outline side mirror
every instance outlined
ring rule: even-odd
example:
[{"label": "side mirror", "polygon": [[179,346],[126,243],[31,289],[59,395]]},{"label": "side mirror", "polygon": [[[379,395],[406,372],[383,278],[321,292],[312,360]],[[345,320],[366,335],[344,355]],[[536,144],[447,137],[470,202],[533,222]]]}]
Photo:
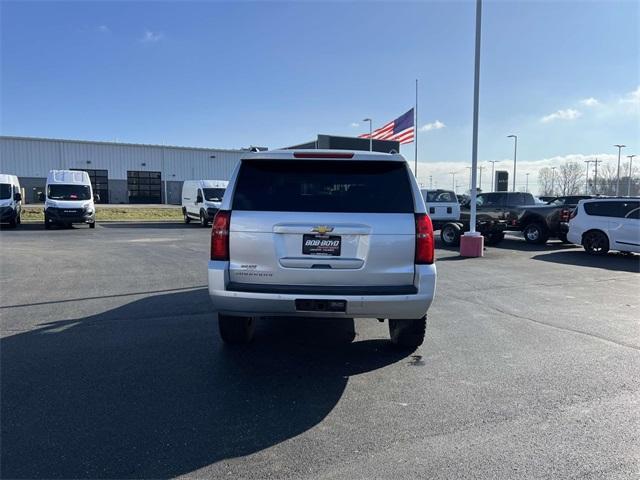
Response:
[{"label": "side mirror", "polygon": [[44,202],[45,200],[45,196],[43,192],[39,192],[38,197],[39,201]]},{"label": "side mirror", "polygon": [[15,193],[14,194],[14,201],[20,201],[22,200],[22,196],[21,193],[17,192]]},{"label": "side mirror", "polygon": [[95,202],[99,202],[100,200],[100,195],[96,193],[95,195],[94,193],[94,200]]}]

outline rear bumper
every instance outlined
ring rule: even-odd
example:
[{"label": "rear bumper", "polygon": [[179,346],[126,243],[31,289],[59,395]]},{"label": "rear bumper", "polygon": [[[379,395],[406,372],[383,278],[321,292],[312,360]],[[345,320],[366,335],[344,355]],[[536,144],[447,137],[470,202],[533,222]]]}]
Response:
[{"label": "rear bumper", "polygon": [[[228,262],[209,261],[208,273],[209,293],[216,312],[229,315],[266,316],[286,316],[364,318],[420,318],[425,315],[433,300],[437,277],[435,265],[417,265],[414,284],[409,286],[377,287],[373,286],[359,287],[319,287],[271,285],[260,284],[254,286],[254,291],[247,291],[252,285],[230,283],[228,277]],[[313,312],[296,310],[295,300],[346,300],[346,312]],[[305,294],[305,290],[314,292]]]}]

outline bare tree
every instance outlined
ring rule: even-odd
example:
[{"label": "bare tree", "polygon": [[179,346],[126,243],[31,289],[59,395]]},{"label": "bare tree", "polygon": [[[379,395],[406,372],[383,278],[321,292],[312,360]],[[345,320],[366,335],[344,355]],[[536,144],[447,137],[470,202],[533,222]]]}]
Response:
[{"label": "bare tree", "polygon": [[548,167],[544,167],[539,170],[538,175],[539,189],[542,196],[552,196],[553,194],[552,190],[553,180],[553,171]]},{"label": "bare tree", "polygon": [[559,172],[557,176],[555,184],[560,195],[574,195],[579,194],[584,184],[584,174],[582,166],[578,162],[567,161],[565,164],[560,166],[558,170]]}]

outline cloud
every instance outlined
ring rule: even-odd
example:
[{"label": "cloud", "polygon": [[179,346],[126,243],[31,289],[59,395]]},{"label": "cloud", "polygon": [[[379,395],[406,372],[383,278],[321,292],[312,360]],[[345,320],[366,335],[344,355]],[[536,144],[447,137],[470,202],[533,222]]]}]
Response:
[{"label": "cloud", "polygon": [[592,107],[599,106],[600,102],[596,99],[593,97],[582,99],[579,103],[584,106],[588,107]]},{"label": "cloud", "polygon": [[139,40],[143,43],[155,43],[163,39],[164,35],[161,33],[155,33],[151,31],[147,30],[146,30],[143,37]]},{"label": "cloud", "polygon": [[446,127],[446,125],[438,120],[433,121],[435,122],[429,123],[428,123],[419,128],[419,131],[428,131],[441,129]]},{"label": "cloud", "polygon": [[103,33],[110,33],[110,31],[111,31],[107,25],[100,25],[97,27],[97,31]]},{"label": "cloud", "polygon": [[557,120],[574,120],[582,115],[580,111],[574,109],[568,108],[570,109],[559,110],[543,117],[539,120],[543,123],[548,123]]},{"label": "cloud", "polygon": [[352,122],[350,125],[350,126],[356,128],[354,127],[359,127],[359,123],[355,122]]},{"label": "cloud", "polygon": [[620,99],[620,103],[636,104],[636,105],[640,104],[640,86],[638,86],[634,91],[630,92],[624,97]]}]

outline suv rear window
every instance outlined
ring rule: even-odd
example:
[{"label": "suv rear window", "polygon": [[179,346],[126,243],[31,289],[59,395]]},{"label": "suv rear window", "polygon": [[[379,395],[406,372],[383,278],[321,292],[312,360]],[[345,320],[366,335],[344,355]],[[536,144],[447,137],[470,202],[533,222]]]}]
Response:
[{"label": "suv rear window", "polygon": [[271,160],[244,160],[241,166],[233,198],[232,209],[253,211],[374,213],[413,213],[414,208],[412,191],[407,169],[403,162],[326,160],[319,161]]}]

